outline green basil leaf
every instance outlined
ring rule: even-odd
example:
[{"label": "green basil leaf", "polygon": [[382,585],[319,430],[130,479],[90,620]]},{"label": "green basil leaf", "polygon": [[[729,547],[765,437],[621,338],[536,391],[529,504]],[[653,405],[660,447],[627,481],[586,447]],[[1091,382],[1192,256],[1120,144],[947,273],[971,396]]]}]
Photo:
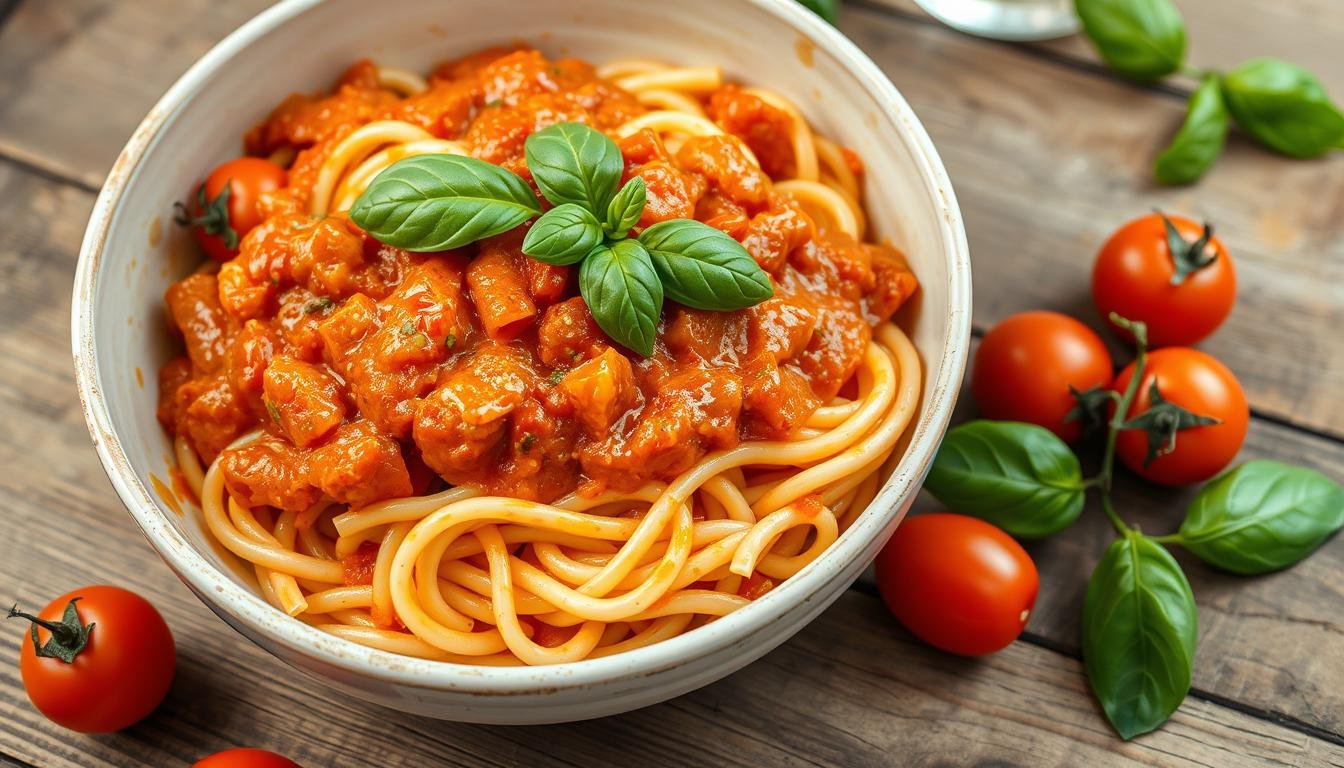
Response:
[{"label": "green basil leaf", "polygon": [[556,265],[570,265],[578,262],[602,241],[603,235],[601,226],[590,212],[576,204],[564,204],[547,211],[532,225],[523,240],[522,251],[528,256],[546,263]]},{"label": "green basil leaf", "polygon": [[1251,138],[1269,148],[1291,157],[1306,158],[1319,156],[1344,142],[1344,114],[1332,103],[1320,82],[1306,70],[1283,60],[1265,57],[1246,61],[1222,77],[1222,88],[1227,108],[1241,129]]},{"label": "green basil leaf", "polygon": [[583,260],[579,277],[580,291],[599,327],[612,339],[645,357],[652,353],[663,302],[663,288],[654,269],[648,252],[637,240],[623,239],[610,244],[599,245]]},{"label": "green basil leaf", "polygon": [[1085,495],[1081,468],[1077,457],[1059,437],[1039,426],[1017,422],[976,420],[951,429],[944,438],[925,483],[925,488],[952,510],[984,519],[1020,539],[1038,538],[1058,532],[1076,521],[1083,508]]},{"label": "green basil leaf", "polygon": [[647,190],[646,183],[642,177],[636,176],[628,181],[613,198],[607,209],[605,224],[606,231],[614,237],[623,237],[640,219],[647,203]]},{"label": "green basil leaf", "polygon": [[1344,525],[1344,488],[1318,472],[1269,460],[1257,460],[1246,463],[1206,485],[1193,500],[1179,531],[1180,544],[1209,564],[1239,574],[1249,575],[1265,573],[1291,566],[1307,556]]},{"label": "green basil leaf", "polygon": [[379,173],[350,209],[350,219],[380,242],[409,251],[441,251],[459,247],[511,230],[540,213],[540,203],[524,180],[506,169],[474,158],[454,155],[421,155],[399,161]]},{"label": "green basil leaf", "polygon": [[798,0],[799,3],[832,25],[837,25],[838,17],[839,0]]},{"label": "green basil leaf", "polygon": [[1085,667],[1094,692],[1113,727],[1126,740],[1159,727],[1180,706],[1190,687],[1197,631],[1197,609],[1188,581],[1173,557],[1162,546],[1132,530],[1109,546],[1093,572],[1085,598],[1082,628],[1082,646]]},{"label": "green basil leaf", "polygon": [[555,205],[577,204],[599,217],[603,214],[616,191],[624,166],[624,160],[615,142],[598,130],[579,123],[567,122],[552,125],[529,136],[525,143],[526,164],[542,194]]},{"label": "green basil leaf", "polygon": [[669,298],[686,306],[699,309],[725,311],[741,309],[755,305],[773,296],[773,289],[770,279],[740,243],[721,231],[703,223],[687,219],[675,219],[654,224],[642,232],[638,239],[647,248]]},{"label": "green basil leaf", "polygon": [[1206,77],[1190,97],[1184,122],[1170,144],[1157,158],[1154,165],[1154,178],[1161,183],[1175,185],[1192,183],[1204,175],[1222,153],[1229,126],[1229,120],[1217,76],[1211,75]]},{"label": "green basil leaf", "polygon": [[1186,33],[1181,14],[1169,0],[1075,0],[1075,7],[1085,33],[1093,43],[1104,62],[1121,75],[1140,81],[1154,80],[1178,71],[1183,64],[1186,48]]}]

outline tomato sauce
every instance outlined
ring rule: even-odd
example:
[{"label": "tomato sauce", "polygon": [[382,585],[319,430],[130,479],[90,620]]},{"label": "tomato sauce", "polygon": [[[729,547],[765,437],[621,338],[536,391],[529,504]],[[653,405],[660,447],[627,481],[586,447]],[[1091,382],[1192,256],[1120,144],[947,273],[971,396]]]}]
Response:
[{"label": "tomato sauce", "polygon": [[[596,76],[590,64],[523,49],[484,52],[435,68],[428,91],[405,99],[380,87],[373,64],[358,62],[328,94],[291,96],[245,138],[249,154],[297,150],[287,187],[262,196],[263,222],[243,239],[239,255],[213,274],[196,273],[174,284],[165,295],[170,321],[184,342],[184,354],[161,369],[159,418],[171,433],[184,435],[204,461],[219,459],[228,489],[242,503],[302,511],[323,497],[354,506],[427,491],[432,477],[520,498],[550,500],[576,489],[589,493],[672,479],[710,451],[732,447],[743,439],[787,437],[841,390],[858,368],[876,324],[890,317],[918,285],[899,252],[826,229],[773,187],[767,172],[787,174],[793,167],[787,115],[730,84],[708,96],[707,113],[758,155],[759,168],[729,136],[692,137],[673,150],[648,130],[620,140],[626,179],[640,175],[649,189],[640,228],[671,218],[694,217],[737,237],[773,280],[775,297],[743,311],[710,313],[666,303],[653,354],[644,358],[615,344],[599,330],[577,290],[575,268],[544,265],[521,254],[522,228],[456,251],[416,255],[380,244],[341,215],[313,219],[304,212],[319,167],[339,139],[371,119],[402,119],[464,143],[474,155],[529,177],[522,146],[529,133],[559,121],[581,121],[610,132],[645,109],[629,94]],[[244,448],[225,450],[230,441],[259,426],[265,436]]]}]

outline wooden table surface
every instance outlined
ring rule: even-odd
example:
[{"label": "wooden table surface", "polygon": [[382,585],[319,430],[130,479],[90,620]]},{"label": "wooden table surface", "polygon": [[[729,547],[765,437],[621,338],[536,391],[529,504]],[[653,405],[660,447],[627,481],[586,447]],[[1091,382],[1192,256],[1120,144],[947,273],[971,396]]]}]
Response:
[{"label": "wooden table surface", "polygon": [[[532,728],[458,725],[411,717],[345,699],[302,678],[237,635],[200,604],[158,560],[120,505],[91,449],[72,382],[68,325],[70,288],[80,237],[100,182],[129,133],[169,83],[211,45],[267,3],[261,0],[0,0],[0,422],[8,438],[0,442],[0,578],[4,596],[31,607],[80,584],[108,581],[134,587],[157,603],[176,633],[180,657],[176,682],[165,704],[146,721],[116,736],[85,737],[58,729],[30,708],[13,663],[22,631],[10,623],[0,637],[0,766],[179,766],[218,748],[246,744],[277,748],[307,766],[512,765],[1060,765],[1344,766],[1344,539],[1337,538],[1296,569],[1252,580],[1225,576],[1179,553],[1198,599],[1200,627],[1193,688],[1185,705],[1163,729],[1126,744],[1112,735],[1080,674],[1078,621],[1087,576],[1110,534],[1096,508],[1065,534],[1029,547],[1041,573],[1041,595],[1025,636],[1000,654],[976,661],[950,657],[924,647],[888,618],[871,586],[860,583],[794,640],[736,675],[672,702],[602,721]],[[1237,260],[1241,289],[1234,316],[1205,347],[1235,370],[1250,396],[1254,418],[1242,458],[1275,457],[1344,477],[1344,153],[1309,163],[1271,156],[1236,136],[1211,174],[1195,188],[1161,189],[1149,182],[1148,165],[1182,115],[1188,81],[1139,88],[1109,76],[1080,39],[1019,47],[967,37],[936,24],[905,0],[852,0],[840,25],[889,75],[918,112],[946,162],[964,211],[974,259],[976,334],[1007,314],[1031,308],[1063,309],[1096,324],[1087,289],[1091,256],[1111,228],[1156,206],[1212,219]],[[1314,70],[1337,97],[1344,96],[1344,0],[1177,0],[1188,21],[1194,63],[1228,66],[1253,53],[1284,55]],[[1124,515],[1152,533],[1174,529],[1188,494],[1128,482],[1118,492]]]}]

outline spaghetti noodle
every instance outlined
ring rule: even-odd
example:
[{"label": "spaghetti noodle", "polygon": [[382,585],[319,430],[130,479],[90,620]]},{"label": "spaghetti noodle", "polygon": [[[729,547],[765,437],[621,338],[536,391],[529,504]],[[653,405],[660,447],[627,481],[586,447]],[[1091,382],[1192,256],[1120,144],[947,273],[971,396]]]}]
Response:
[{"label": "spaghetti noodle", "polygon": [[[906,335],[887,319],[888,305],[844,376],[849,396],[830,395],[791,424],[707,448],[686,465],[622,488],[620,482],[584,482],[552,499],[528,500],[546,493],[506,494],[497,485],[462,483],[435,493],[344,504],[330,492],[306,496],[307,486],[269,505],[231,491],[258,469],[226,460],[252,447],[274,460],[306,445],[294,437],[277,445],[275,433],[293,422],[271,404],[271,361],[265,375],[269,419],[212,455],[189,420],[192,405],[172,412],[176,459],[200,503],[206,528],[223,547],[249,565],[262,597],[290,615],[350,641],[405,655],[470,664],[555,664],[605,656],[657,643],[738,609],[817,559],[874,498],[919,403],[920,358]],[[777,211],[804,211],[817,229],[858,242],[866,231],[858,170],[843,149],[813,133],[794,105],[769,90],[740,91],[777,120],[770,162],[790,172],[771,181]],[[599,67],[600,87],[626,91],[636,108],[607,131],[616,137],[650,137],[674,156],[695,137],[723,137],[759,172],[767,157],[752,149],[752,140],[711,119],[705,98],[725,87],[717,67],[674,67],[632,59]],[[313,216],[344,212],[376,174],[401,158],[427,153],[482,154],[469,131],[450,140],[404,118],[366,120],[325,143],[306,185],[292,179]],[[379,69],[377,87],[410,101],[440,86],[403,70]],[[461,341],[449,331],[444,343],[433,329],[407,324],[408,332],[449,347]],[[165,384],[164,396],[178,407],[193,382]],[[332,366],[336,383],[356,388],[363,373]],[[358,388],[351,397],[367,418],[376,403]],[[227,313],[231,304],[226,266],[219,276],[221,301]],[[623,419],[650,418],[656,402],[628,411]],[[319,326],[328,357],[336,331]],[[191,326],[178,320],[192,349]],[[320,247],[309,239],[306,254]]]}]

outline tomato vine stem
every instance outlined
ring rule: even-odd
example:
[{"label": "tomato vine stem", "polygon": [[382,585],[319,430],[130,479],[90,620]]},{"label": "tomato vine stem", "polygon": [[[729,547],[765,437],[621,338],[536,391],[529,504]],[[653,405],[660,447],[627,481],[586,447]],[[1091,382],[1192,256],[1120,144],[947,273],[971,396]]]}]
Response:
[{"label": "tomato vine stem", "polygon": [[1133,403],[1145,374],[1147,351],[1147,335],[1145,323],[1131,321],[1113,312],[1110,316],[1111,322],[1132,334],[1136,344],[1136,357],[1134,363],[1134,371],[1123,393],[1116,402],[1114,411],[1107,425],[1107,435],[1101,470],[1095,479],[1100,491],[1102,508],[1119,534],[1124,535],[1132,529],[1121,520],[1115,510],[1111,497],[1117,439]]}]

